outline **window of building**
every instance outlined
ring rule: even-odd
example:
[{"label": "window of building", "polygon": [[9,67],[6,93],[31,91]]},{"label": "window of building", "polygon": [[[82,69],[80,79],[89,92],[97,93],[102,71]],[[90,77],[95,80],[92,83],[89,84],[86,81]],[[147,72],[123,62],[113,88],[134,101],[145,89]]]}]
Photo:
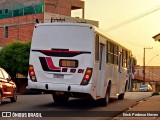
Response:
[{"label": "window of building", "polygon": [[7,38],[8,38],[8,26],[5,26],[4,29],[4,37]]}]

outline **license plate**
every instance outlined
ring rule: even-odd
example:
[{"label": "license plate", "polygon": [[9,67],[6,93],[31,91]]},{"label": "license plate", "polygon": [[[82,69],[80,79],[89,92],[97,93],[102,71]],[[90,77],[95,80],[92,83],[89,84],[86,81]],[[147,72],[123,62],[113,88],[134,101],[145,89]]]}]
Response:
[{"label": "license plate", "polygon": [[64,59],[60,59],[59,63],[60,67],[68,67],[77,68],[78,66],[78,60],[72,60]]},{"label": "license plate", "polygon": [[59,78],[63,79],[64,77],[64,75],[62,74],[55,74],[54,73],[53,78]]}]

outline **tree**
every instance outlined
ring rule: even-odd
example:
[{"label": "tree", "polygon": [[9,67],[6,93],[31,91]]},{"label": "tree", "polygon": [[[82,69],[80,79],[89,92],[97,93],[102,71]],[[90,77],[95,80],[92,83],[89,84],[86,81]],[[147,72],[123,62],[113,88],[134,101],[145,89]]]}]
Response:
[{"label": "tree", "polygon": [[16,78],[16,74],[19,73],[25,76],[27,76],[28,72],[29,57],[31,42],[26,43],[14,42],[10,44],[3,47],[0,51],[0,66],[6,70],[11,76],[12,77]]}]

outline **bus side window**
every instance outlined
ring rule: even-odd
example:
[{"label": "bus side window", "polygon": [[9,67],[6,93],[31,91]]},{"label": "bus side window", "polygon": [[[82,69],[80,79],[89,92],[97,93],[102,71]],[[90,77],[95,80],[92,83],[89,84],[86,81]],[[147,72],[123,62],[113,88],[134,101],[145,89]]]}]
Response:
[{"label": "bus side window", "polygon": [[114,48],[114,64],[117,65],[118,65],[118,47],[115,43]]},{"label": "bus side window", "polygon": [[113,56],[113,51],[114,51],[113,47],[113,43],[112,43],[108,41],[108,45],[107,43],[108,48],[107,52],[108,52],[107,62],[113,64],[114,63]]},{"label": "bus side window", "polygon": [[106,63],[108,63],[108,40],[106,40]]},{"label": "bus side window", "polygon": [[121,60],[123,60],[122,65],[123,63],[123,67],[127,67],[127,51],[123,49],[122,51],[122,55],[123,59]]},{"label": "bus side window", "polygon": [[99,36],[100,35],[96,34],[95,39],[95,61],[99,61]]},{"label": "bus side window", "polygon": [[108,40],[107,45],[107,56],[108,54],[107,59],[107,63],[111,63],[111,59],[110,48],[110,42]]},{"label": "bus side window", "polygon": [[130,55],[129,51],[126,51],[127,59],[127,68],[129,68],[130,62]]}]

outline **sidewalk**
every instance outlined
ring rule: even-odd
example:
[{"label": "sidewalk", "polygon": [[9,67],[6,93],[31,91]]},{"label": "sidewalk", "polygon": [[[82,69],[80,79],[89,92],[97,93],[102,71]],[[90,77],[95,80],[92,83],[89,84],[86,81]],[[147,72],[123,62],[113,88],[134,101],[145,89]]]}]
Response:
[{"label": "sidewalk", "polygon": [[146,100],[142,101],[128,110],[126,111],[118,117],[113,119],[116,120],[160,120],[160,95],[156,95],[158,96],[153,96],[149,98]]}]

